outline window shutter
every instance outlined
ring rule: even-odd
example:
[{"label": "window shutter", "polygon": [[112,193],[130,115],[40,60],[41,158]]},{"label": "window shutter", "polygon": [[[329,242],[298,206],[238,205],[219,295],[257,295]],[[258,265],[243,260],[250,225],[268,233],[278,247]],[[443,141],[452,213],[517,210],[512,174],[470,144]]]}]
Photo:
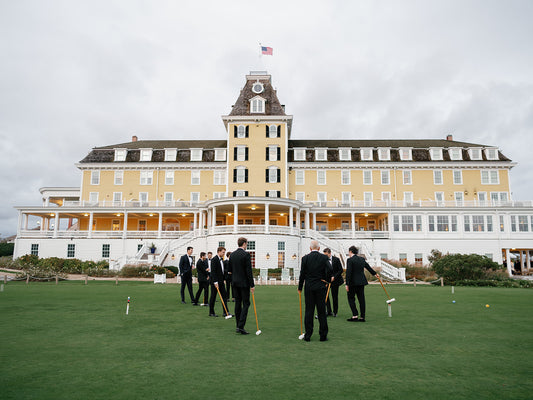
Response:
[{"label": "window shutter", "polygon": [[280,169],[277,169],[277,182],[280,183],[281,171]]},{"label": "window shutter", "polygon": [[277,197],[280,198],[281,196],[281,192],[279,191],[277,191]]},{"label": "window shutter", "polygon": [[248,197],[248,191],[245,191],[245,197]]},{"label": "window shutter", "polygon": [[269,190],[265,191],[265,197],[269,197],[269,191],[267,191]]},{"label": "window shutter", "polygon": [[248,147],[246,147],[245,150],[245,161],[248,161],[249,151]]},{"label": "window shutter", "polygon": [[281,150],[279,146],[277,149],[277,161],[280,161],[281,160],[280,155]]},{"label": "window shutter", "polygon": [[281,125],[277,126],[277,136],[278,138],[281,137],[281,126],[279,126]]},{"label": "window shutter", "polygon": [[266,130],[266,136],[268,139],[269,135],[269,126],[267,125],[265,126]]},{"label": "window shutter", "polygon": [[234,129],[234,136],[236,139],[237,135],[237,127],[235,124]]},{"label": "window shutter", "polygon": [[245,169],[245,182],[248,182],[248,169]]},{"label": "window shutter", "polygon": [[236,191],[233,191],[233,197],[236,197]]},{"label": "window shutter", "polygon": [[266,160],[269,161],[269,147],[266,147]]},{"label": "window shutter", "polygon": [[237,169],[234,169],[233,172],[233,182],[236,183],[237,181]]},{"label": "window shutter", "polygon": [[266,172],[266,176],[265,174],[266,178],[266,183],[269,183],[269,170],[267,167]]},{"label": "window shutter", "polygon": [[238,151],[236,146],[234,149],[234,161],[238,160],[237,159],[237,153]]},{"label": "window shutter", "polygon": [[248,138],[249,136],[249,126],[247,125],[245,129],[245,137]]}]

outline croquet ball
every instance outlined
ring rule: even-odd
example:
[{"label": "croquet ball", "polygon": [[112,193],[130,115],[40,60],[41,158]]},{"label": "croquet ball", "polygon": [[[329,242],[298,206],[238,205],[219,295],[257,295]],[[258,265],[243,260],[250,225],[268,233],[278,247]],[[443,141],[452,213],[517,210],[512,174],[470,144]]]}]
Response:
[{"label": "croquet ball", "polygon": [[455,303],[457,301],[453,300],[452,303]]},{"label": "croquet ball", "polygon": [[489,308],[491,306],[488,304],[486,304],[485,307]]}]

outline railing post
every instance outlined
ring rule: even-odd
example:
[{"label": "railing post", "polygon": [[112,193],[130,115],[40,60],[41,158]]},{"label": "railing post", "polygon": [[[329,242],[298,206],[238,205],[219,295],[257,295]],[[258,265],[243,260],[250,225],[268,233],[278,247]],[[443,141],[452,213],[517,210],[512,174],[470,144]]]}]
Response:
[{"label": "railing post", "polygon": [[89,284],[88,283],[88,275],[86,275],[85,278],[85,285]]},{"label": "railing post", "polygon": [[58,275],[56,275],[55,278],[55,284],[58,285]]},{"label": "railing post", "polygon": [[413,284],[415,288],[416,286],[416,277],[413,277]]},{"label": "railing post", "polygon": [[29,279],[30,277],[28,273],[26,278],[26,282],[27,286],[29,283]]},{"label": "railing post", "polygon": [[444,286],[443,277],[440,278],[441,283],[441,287],[443,287]]}]

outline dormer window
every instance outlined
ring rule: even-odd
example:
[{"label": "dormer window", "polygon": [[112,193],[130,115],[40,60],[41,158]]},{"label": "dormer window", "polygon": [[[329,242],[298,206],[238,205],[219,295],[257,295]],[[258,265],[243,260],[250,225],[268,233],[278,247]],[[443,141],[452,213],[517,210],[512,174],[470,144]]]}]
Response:
[{"label": "dormer window", "polygon": [[379,148],[378,150],[379,160],[383,161],[387,161],[390,160],[390,149],[388,148]]},{"label": "dormer window", "polygon": [[177,153],[177,149],[165,149],[165,161],[176,161]]},{"label": "dormer window", "polygon": [[460,148],[449,148],[448,151],[450,158],[450,159],[455,161],[458,160],[462,160],[462,149]]},{"label": "dormer window", "polygon": [[410,148],[400,148],[399,150],[400,160],[404,161],[408,160],[412,160],[412,149]]},{"label": "dormer window", "polygon": [[259,96],[257,96],[250,100],[250,112],[253,113],[264,113],[265,111],[265,99]]},{"label": "dormer window", "polygon": [[192,148],[194,149],[191,149],[190,157],[190,161],[202,161],[202,149]]},{"label": "dormer window", "polygon": [[485,154],[487,159],[490,160],[498,160],[498,149],[496,148],[487,148],[489,149],[485,149]]},{"label": "dormer window", "polygon": [[141,149],[140,152],[140,161],[144,162],[149,161],[151,161],[152,155],[152,149]]},{"label": "dormer window", "polygon": [[306,159],[305,148],[295,148],[294,151],[294,161],[305,161]]},{"label": "dormer window", "polygon": [[467,151],[469,152],[469,156],[471,160],[482,160],[482,154],[481,149],[477,148],[471,148]]},{"label": "dormer window", "polygon": [[326,161],[327,159],[327,149],[323,148],[319,148],[315,149],[315,160],[318,161]]},{"label": "dormer window", "polygon": [[215,161],[226,161],[226,149],[215,149]]},{"label": "dormer window", "polygon": [[339,160],[342,161],[351,161],[351,149],[349,148],[339,148]]},{"label": "dormer window", "polygon": [[371,148],[361,148],[361,160],[364,161],[372,161],[373,159],[373,149]]},{"label": "dormer window", "polygon": [[263,85],[259,82],[255,82],[252,87],[252,91],[257,94],[263,93],[264,89]]},{"label": "dormer window", "polygon": [[115,149],[115,156],[114,161],[125,161],[126,159],[127,153],[127,149]]},{"label": "dormer window", "polygon": [[442,148],[429,148],[431,160],[441,160],[443,159],[442,152]]}]

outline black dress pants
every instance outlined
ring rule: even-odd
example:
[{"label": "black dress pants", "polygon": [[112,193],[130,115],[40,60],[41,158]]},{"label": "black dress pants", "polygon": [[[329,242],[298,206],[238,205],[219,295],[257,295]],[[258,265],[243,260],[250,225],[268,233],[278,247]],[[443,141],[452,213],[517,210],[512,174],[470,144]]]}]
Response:
[{"label": "black dress pants", "polygon": [[312,290],[305,289],[305,338],[310,338],[313,332],[313,326],[315,307],[317,312],[319,324],[319,334],[321,339],[326,339],[328,332],[328,326],[327,321],[325,300],[327,288],[326,287],[318,289]]},{"label": "black dress pants", "polygon": [[191,302],[195,302],[192,287],[192,275],[184,275],[186,276],[181,276],[181,300],[185,302],[185,287],[189,288],[188,289],[191,300]]},{"label": "black dress pants", "polygon": [[[358,316],[363,319],[365,318],[366,308],[365,298],[364,291],[364,285],[357,286],[351,285],[353,286],[349,286],[349,290],[347,295],[348,297],[348,302],[352,312],[352,316]],[[359,315],[358,312],[355,301],[356,294],[358,300],[361,312]]]},{"label": "black dress pants", "polygon": [[206,281],[202,281],[204,282],[199,282],[199,287],[195,297],[195,302],[198,303],[200,296],[203,290],[203,304],[208,304],[208,303],[209,283]]},{"label": "black dress pants", "polygon": [[[210,314],[215,314],[215,310],[214,308],[217,296],[219,296],[218,294],[217,287],[213,284],[211,284],[211,294],[209,302]],[[221,303],[223,302],[222,307],[222,311],[223,315],[227,315],[224,307],[228,308],[227,307],[226,299],[227,297],[225,289],[225,285],[222,283],[223,284],[219,284],[218,289],[220,291]],[[228,312],[229,314],[229,309]]]},{"label": "black dress pants", "polygon": [[250,306],[250,287],[243,287],[233,286],[233,292],[235,299],[235,311],[236,325],[238,329],[243,329],[246,323],[248,311]]},{"label": "black dress pants", "polygon": [[[333,313],[334,315],[338,314],[338,298],[339,286],[337,286],[331,285],[330,291],[328,299],[326,306],[327,306],[327,313],[329,314]],[[332,311],[331,305],[331,301],[333,304],[333,309]]]}]

